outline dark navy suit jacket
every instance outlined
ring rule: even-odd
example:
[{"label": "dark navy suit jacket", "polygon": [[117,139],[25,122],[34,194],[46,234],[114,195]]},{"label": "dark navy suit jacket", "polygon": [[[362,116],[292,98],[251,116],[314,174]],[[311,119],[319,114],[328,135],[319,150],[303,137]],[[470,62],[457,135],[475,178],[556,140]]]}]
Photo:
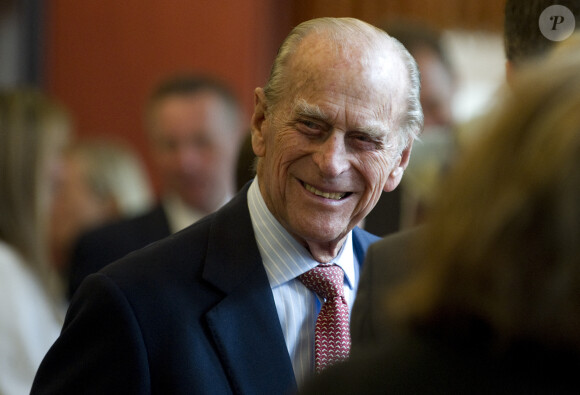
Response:
[{"label": "dark navy suit jacket", "polygon": [[[34,382],[32,394],[147,394],[151,393],[174,394],[286,394],[294,391],[296,386],[292,365],[279,321],[270,286],[255,240],[247,203],[247,186],[233,200],[221,209],[180,232],[130,254],[86,279],[73,298],[61,335],[42,362]],[[359,262],[363,262],[367,246],[379,238],[357,228],[353,232],[353,248]]]}]

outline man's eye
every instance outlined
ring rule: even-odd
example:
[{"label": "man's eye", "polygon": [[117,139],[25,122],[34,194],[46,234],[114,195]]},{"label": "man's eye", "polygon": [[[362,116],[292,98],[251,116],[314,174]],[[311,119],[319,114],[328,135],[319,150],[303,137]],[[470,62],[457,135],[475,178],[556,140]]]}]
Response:
[{"label": "man's eye", "polygon": [[320,125],[312,121],[308,120],[301,120],[300,123],[307,128],[315,130],[319,130],[320,129]]},{"label": "man's eye", "polygon": [[158,141],[157,142],[157,146],[163,150],[167,152],[171,151],[172,152],[177,150],[178,144],[176,141],[170,140],[160,140]]},{"label": "man's eye", "polygon": [[324,126],[317,122],[309,120],[298,120],[296,127],[298,131],[307,136],[317,137],[323,132]]},{"label": "man's eye", "polygon": [[381,141],[366,134],[357,134],[355,135],[351,135],[351,139],[358,147],[366,149],[382,149],[382,143]]},{"label": "man's eye", "polygon": [[367,134],[362,133],[358,134],[353,134],[349,137],[355,141],[362,143],[375,143],[376,141],[376,139],[369,135]]},{"label": "man's eye", "polygon": [[366,135],[357,135],[353,137],[359,141],[364,142],[369,142],[373,141],[370,136]]}]

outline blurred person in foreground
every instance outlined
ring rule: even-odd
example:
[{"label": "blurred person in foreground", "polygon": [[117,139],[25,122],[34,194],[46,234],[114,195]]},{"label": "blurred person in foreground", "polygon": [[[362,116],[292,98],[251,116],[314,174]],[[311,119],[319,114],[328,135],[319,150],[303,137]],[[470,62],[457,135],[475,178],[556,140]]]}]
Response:
[{"label": "blurred person in foreground", "polygon": [[29,393],[35,373],[44,355],[58,335],[64,318],[64,300],[55,272],[51,270],[48,248],[48,229],[49,213],[54,186],[59,181],[60,155],[69,137],[71,127],[68,113],[61,105],[37,90],[23,88],[0,91],[0,393],[4,395],[17,395]]},{"label": "blurred person in foreground", "polygon": [[[320,367],[319,348],[315,343],[317,319],[330,304],[345,313],[340,316],[341,342],[329,341],[328,352],[347,351],[342,355],[325,362],[334,363],[349,354],[348,315],[355,295],[361,266],[368,244],[379,239],[356,226],[372,208],[383,190],[395,189],[409,160],[413,141],[422,128],[418,72],[413,59],[399,42],[371,25],[352,18],[322,18],[305,22],[293,29],[280,48],[265,88],[255,88],[255,110],[251,121],[252,145],[257,158],[257,177],[243,188],[226,206],[180,232],[129,255],[86,279],[73,298],[61,336],[47,355],[38,372],[32,393],[101,393],[288,394]],[[336,297],[321,299],[302,281],[312,273],[329,269],[334,272]]]},{"label": "blurred person in foreground", "polygon": [[153,90],[146,107],[146,125],[156,171],[162,183],[161,201],[149,211],[136,217],[119,221],[93,230],[83,235],[74,248],[70,271],[69,296],[72,296],[84,278],[126,254],[178,231],[223,206],[236,193],[236,161],[243,134],[246,129],[238,100],[229,88],[221,82],[207,76],[193,75],[179,75],[165,79]]},{"label": "blurred person in foreground", "polygon": [[107,137],[91,137],[74,141],[64,150],[61,182],[57,186],[51,212],[51,225],[50,232],[52,263],[61,274],[63,279],[68,279],[72,249],[78,237],[85,232],[116,220],[130,218],[143,213],[152,207],[154,195],[148,175],[141,160],[130,146],[118,140]]},{"label": "blurred person in foreground", "polygon": [[383,290],[382,297],[376,299],[390,325],[382,343],[375,343],[369,348],[357,348],[348,363],[324,374],[303,393],[308,394],[443,393],[447,394],[490,393],[578,394],[580,389],[577,375],[580,365],[580,177],[580,46],[562,52],[533,68],[520,70],[494,112],[488,115],[487,127],[454,168],[442,187],[421,236],[408,246],[415,254],[413,274],[399,284]]},{"label": "blurred person in foreground", "polygon": [[[381,298],[382,293],[409,275],[414,264],[412,254],[408,254],[411,244],[421,231],[421,227],[415,227],[389,236],[372,246],[362,276],[356,303],[353,307],[351,326],[354,346],[365,343],[375,343],[385,337],[384,316],[377,300]],[[517,76],[520,69],[539,62],[548,55],[555,46],[562,43],[550,40],[541,33],[538,21],[543,11],[556,3],[566,5],[580,23],[580,0],[531,0],[527,1],[507,0],[505,5],[504,40],[506,55],[506,80],[508,87]],[[486,130],[489,116],[485,114],[468,128],[472,128],[468,134],[474,136]],[[461,151],[456,157],[462,156],[464,151],[471,143],[462,143]],[[441,185],[435,185],[438,190]]]}]

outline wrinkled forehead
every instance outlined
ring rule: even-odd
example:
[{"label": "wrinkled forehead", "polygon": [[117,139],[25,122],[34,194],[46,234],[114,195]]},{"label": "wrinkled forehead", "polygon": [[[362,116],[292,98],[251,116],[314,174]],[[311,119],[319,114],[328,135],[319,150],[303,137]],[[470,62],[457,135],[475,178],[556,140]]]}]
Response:
[{"label": "wrinkled forehead", "polygon": [[389,67],[395,69],[399,66],[403,67],[403,63],[399,48],[395,46],[395,41],[386,34],[375,34],[369,37],[369,35],[357,34],[346,35],[345,33],[332,31],[326,32],[311,32],[298,45],[294,53],[290,58],[290,65],[297,67],[303,66],[311,67],[321,63],[327,67],[341,67],[346,66],[354,70],[362,71],[366,68],[373,69]]},{"label": "wrinkled forehead", "polygon": [[375,103],[390,115],[391,120],[399,119],[398,114],[405,111],[409,87],[409,77],[401,53],[388,36],[377,38],[377,42],[352,38],[348,40],[338,40],[323,34],[312,34],[304,39],[288,63],[289,96],[294,100],[307,99],[309,95],[315,95],[322,91],[335,90],[348,93],[353,99]]}]

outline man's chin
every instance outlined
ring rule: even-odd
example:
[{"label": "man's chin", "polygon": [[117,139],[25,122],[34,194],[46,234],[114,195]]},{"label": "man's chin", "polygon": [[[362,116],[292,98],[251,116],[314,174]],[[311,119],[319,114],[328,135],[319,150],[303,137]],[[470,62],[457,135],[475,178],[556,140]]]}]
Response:
[{"label": "man's chin", "polygon": [[333,224],[328,222],[326,223],[320,223],[302,224],[297,228],[300,232],[299,236],[305,240],[319,244],[329,244],[340,241],[351,229],[345,224]]}]

